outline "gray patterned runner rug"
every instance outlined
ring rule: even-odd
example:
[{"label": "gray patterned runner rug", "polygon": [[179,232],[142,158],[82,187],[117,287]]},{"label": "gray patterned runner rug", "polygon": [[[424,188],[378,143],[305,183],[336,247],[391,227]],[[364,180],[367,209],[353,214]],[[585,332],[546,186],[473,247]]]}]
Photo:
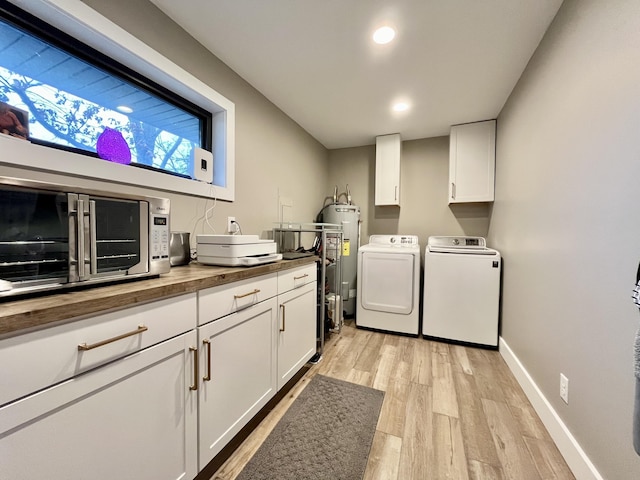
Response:
[{"label": "gray patterned runner rug", "polygon": [[290,407],[239,475],[236,480],[362,480],[384,396],[382,391],[316,374]]}]

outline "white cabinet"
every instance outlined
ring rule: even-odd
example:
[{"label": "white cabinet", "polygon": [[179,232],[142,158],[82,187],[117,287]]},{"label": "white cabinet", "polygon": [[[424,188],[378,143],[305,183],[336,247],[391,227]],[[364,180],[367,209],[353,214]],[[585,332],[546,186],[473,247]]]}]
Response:
[{"label": "white cabinet", "polygon": [[452,126],[450,136],[449,194],[448,199],[449,203],[482,202],[494,201],[495,165],[495,148],[496,120],[479,122]]},{"label": "white cabinet", "polygon": [[277,295],[277,273],[274,273],[238,281],[202,290],[198,294],[199,302],[198,313],[198,325],[202,325],[216,319],[259,303]]},{"label": "white cabinet", "polygon": [[395,205],[400,206],[400,169],[401,141],[400,134],[390,134],[376,137],[376,162],[375,185],[375,206]]},{"label": "white cabinet", "polygon": [[289,269],[99,315],[0,340],[0,479],[25,480],[82,480],[89,478],[100,480],[192,480],[303,365],[316,352],[316,263]]},{"label": "white cabinet", "polygon": [[[196,326],[197,304],[195,292],[87,318],[9,338],[0,341],[0,376],[2,383],[0,390],[0,405],[63,381],[192,329]],[[102,340],[120,338],[115,341],[96,347]],[[78,349],[79,344],[95,348]]]},{"label": "white cabinet", "polygon": [[278,390],[284,386],[316,352],[316,332],[317,328],[316,311],[316,269],[315,265],[278,273],[278,343],[277,352]]},{"label": "white cabinet", "polygon": [[199,292],[199,320],[198,335],[200,347],[199,427],[199,468],[203,469],[275,394],[316,352],[316,265],[312,264],[206,290]]},{"label": "white cabinet", "polygon": [[[276,363],[277,300],[273,297],[204,324],[198,328],[200,348],[199,427],[199,468],[204,468],[210,461],[277,392]],[[216,287],[200,292],[200,324],[205,319],[210,318],[208,308],[214,298],[226,305],[229,301],[227,295],[245,301],[246,291],[255,296],[265,291],[276,293],[277,279],[274,275],[259,277],[260,288],[248,282],[241,290]]]},{"label": "white cabinet", "polygon": [[[160,480],[193,479],[197,473],[197,397],[190,387],[194,382],[195,357],[190,348],[196,346],[196,334],[193,330],[57,384],[0,408],[0,478],[16,480],[84,480],[88,478],[99,480]],[[33,351],[33,355],[45,366],[49,359],[45,351]],[[21,368],[17,363],[3,368],[11,374]]]}]

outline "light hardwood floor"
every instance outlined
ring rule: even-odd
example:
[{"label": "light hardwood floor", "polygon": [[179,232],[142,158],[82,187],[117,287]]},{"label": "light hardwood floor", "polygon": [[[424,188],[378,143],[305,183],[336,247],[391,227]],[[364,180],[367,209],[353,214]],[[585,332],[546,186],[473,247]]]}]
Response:
[{"label": "light hardwood floor", "polygon": [[312,367],[214,475],[211,480],[233,480],[312,377],[320,374],[368,386],[385,391],[385,397],[363,480],[467,480],[537,480],[574,478],[550,437],[498,352],[472,348],[358,329],[347,323],[340,334],[332,334],[326,343],[322,361]]}]

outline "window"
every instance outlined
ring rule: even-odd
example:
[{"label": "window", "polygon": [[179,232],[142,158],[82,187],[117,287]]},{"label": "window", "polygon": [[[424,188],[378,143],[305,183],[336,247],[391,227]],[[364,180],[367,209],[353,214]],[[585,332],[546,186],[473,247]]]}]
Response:
[{"label": "window", "polygon": [[120,133],[128,146],[132,163],[156,168],[163,171],[189,176],[194,147],[202,147],[210,142],[210,114],[191,106],[188,110],[122,78],[122,76],[105,70],[43,40],[26,30],[0,19],[0,100],[29,112],[30,140],[96,153],[99,136],[109,129]]},{"label": "window", "polygon": [[[110,169],[95,163],[92,176],[98,175],[103,179],[209,196],[212,190],[190,179],[194,147],[214,150],[214,194],[222,199],[233,200],[233,104],[79,1],[37,0],[29,3],[32,13],[44,20],[57,20],[55,27],[74,33],[73,38],[34,18],[24,21],[29,15],[0,0],[0,11],[6,18],[0,18],[0,100],[29,112],[30,138],[32,142],[96,156],[99,136],[110,129],[122,136],[130,153],[132,165],[146,167],[151,170],[135,172]],[[76,169],[68,172],[64,165],[53,165],[49,162],[47,168],[77,175]],[[142,66],[143,72],[135,72],[126,65]],[[88,43],[101,51],[94,51],[78,40]],[[183,178],[167,178],[166,172]],[[62,163],[78,163],[71,160]]]}]

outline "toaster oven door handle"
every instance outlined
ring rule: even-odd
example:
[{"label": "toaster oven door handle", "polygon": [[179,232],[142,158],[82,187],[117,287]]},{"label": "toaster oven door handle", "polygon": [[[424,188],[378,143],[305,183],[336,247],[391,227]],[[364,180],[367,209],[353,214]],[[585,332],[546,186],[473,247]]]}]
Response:
[{"label": "toaster oven door handle", "polygon": [[84,224],[84,200],[78,198],[77,202],[76,213],[76,227],[77,249],[77,268],[79,279],[82,280],[85,278],[85,247]]},{"label": "toaster oven door handle", "polygon": [[68,212],[67,210],[68,219],[68,232],[69,246],[68,281],[73,282],[78,280],[78,253],[77,249],[78,227],[77,195],[68,192],[67,196]]},{"label": "toaster oven door handle", "polygon": [[97,275],[97,247],[96,224],[96,202],[93,200],[89,200],[89,213],[90,235],[90,274]]}]

